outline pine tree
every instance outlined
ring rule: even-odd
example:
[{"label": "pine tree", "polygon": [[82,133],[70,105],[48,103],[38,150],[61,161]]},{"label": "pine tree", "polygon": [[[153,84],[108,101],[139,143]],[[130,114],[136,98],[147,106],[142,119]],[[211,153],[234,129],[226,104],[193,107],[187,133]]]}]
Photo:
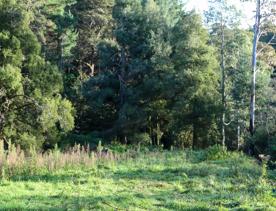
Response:
[{"label": "pine tree", "polygon": [[[177,123],[181,122],[182,115],[177,115],[177,109],[183,108],[189,104],[194,105],[184,114],[193,113],[192,109],[202,105],[199,116],[194,118],[190,116],[188,125],[195,125],[194,134],[196,146],[201,139],[205,141],[203,133],[198,134],[196,128],[203,127],[209,130],[216,124],[214,112],[208,112],[216,107],[215,100],[217,95],[216,78],[215,74],[216,62],[210,54],[214,51],[207,46],[207,33],[202,27],[200,20],[196,15],[183,13],[181,4],[177,1],[127,1],[117,0],[113,12],[116,27],[114,31],[116,42],[106,42],[99,45],[100,64],[103,71],[89,80],[84,89],[88,100],[91,104],[91,110],[104,110],[104,108],[110,108],[113,114],[111,119],[107,120],[109,124],[102,128],[102,133],[119,137],[124,142],[132,142],[134,135],[147,133],[151,138],[151,143],[157,145],[162,143],[169,146],[173,144],[173,135],[180,132],[177,128]],[[193,77],[195,84],[190,84]],[[212,86],[206,85],[213,81]],[[204,106],[208,101],[209,106]],[[204,122],[198,121],[203,118]],[[206,97],[207,102],[203,102]],[[105,117],[101,114],[101,118]]]},{"label": "pine tree", "polygon": [[91,76],[92,76],[99,71],[98,62],[97,46],[99,42],[103,40],[112,38],[112,34],[111,32],[113,27],[112,14],[113,0],[77,0],[76,3],[71,6],[71,10],[75,20],[75,28],[78,33],[77,39],[77,43],[73,51],[75,61],[77,66],[75,67],[81,71],[82,71]]}]

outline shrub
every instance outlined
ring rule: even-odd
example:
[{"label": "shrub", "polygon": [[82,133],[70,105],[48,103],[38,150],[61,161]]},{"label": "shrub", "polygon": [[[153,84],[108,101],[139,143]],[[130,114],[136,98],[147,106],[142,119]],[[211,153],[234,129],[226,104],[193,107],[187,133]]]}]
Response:
[{"label": "shrub", "polygon": [[89,145],[91,149],[96,149],[98,145],[98,144],[101,140],[101,143],[106,143],[106,141],[101,138],[97,132],[92,132],[94,133],[84,134],[73,134],[75,133],[70,134],[65,138],[64,139],[62,143],[61,141],[61,146],[65,148],[69,146],[68,145],[72,147],[77,144],[84,145]]},{"label": "shrub", "polygon": [[261,127],[257,129],[253,137],[252,142],[252,143],[254,146],[255,155],[262,154],[266,154],[271,156],[271,159],[275,161],[276,159],[276,130],[274,129],[270,129],[272,130],[268,132],[266,127]]},{"label": "shrub", "polygon": [[216,145],[209,147],[206,151],[206,159],[209,160],[218,160],[227,158],[229,155],[228,151],[225,149],[227,148],[225,148],[220,145]]},{"label": "shrub", "polygon": [[135,134],[130,137],[129,136],[129,141],[131,144],[146,145],[147,145],[151,144],[151,140],[152,142],[150,135],[147,133],[137,133]]}]

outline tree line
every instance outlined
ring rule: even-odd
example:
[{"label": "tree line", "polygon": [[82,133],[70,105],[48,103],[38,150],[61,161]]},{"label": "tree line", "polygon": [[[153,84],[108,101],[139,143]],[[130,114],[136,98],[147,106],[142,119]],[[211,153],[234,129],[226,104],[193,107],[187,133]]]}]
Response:
[{"label": "tree line", "polygon": [[[96,144],[101,140],[107,143],[118,142],[126,144],[162,146],[168,149],[172,147],[183,148],[205,148],[214,144],[220,144],[230,149],[249,149],[253,153],[261,153],[276,154],[276,98],[276,81],[275,77],[276,57],[274,8],[271,1],[256,1],[258,10],[254,29],[241,29],[242,13],[227,1],[223,0],[210,1],[210,6],[203,19],[193,11],[185,11],[185,4],[178,0],[5,0],[0,0],[0,7],[0,130],[0,139],[17,144],[26,149],[33,147],[38,149],[51,147],[57,144],[63,146],[75,143],[84,143]],[[252,65],[252,48],[255,53]]]}]

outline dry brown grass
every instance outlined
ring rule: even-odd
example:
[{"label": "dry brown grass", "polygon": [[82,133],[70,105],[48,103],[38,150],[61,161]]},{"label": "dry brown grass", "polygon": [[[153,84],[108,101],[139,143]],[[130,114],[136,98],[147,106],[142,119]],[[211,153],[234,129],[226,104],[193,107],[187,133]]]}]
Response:
[{"label": "dry brown grass", "polygon": [[93,167],[99,162],[113,162],[119,159],[123,159],[126,155],[122,155],[116,154],[110,151],[105,152],[101,149],[96,151],[91,151],[88,146],[83,146],[77,145],[63,152],[60,151],[57,147],[53,150],[49,151],[45,153],[40,153],[33,149],[29,150],[26,154],[20,147],[9,143],[9,149],[4,151],[3,142],[0,141],[0,170],[1,168],[0,176],[3,178],[8,178],[12,176],[17,175],[25,174],[30,175],[35,174],[42,171],[45,172],[52,172],[56,170],[65,168],[84,167]]}]

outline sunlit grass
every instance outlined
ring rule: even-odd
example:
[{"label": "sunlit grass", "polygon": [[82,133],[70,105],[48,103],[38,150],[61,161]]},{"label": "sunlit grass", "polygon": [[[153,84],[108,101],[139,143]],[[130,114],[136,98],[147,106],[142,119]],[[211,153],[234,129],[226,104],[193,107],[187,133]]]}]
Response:
[{"label": "sunlit grass", "polygon": [[261,167],[253,160],[239,153],[229,153],[228,158],[217,160],[204,160],[204,152],[182,151],[176,152],[151,152],[135,154],[135,156],[127,156],[121,159],[109,161],[103,160],[83,166],[71,168],[62,168],[49,171],[37,171],[34,175],[22,174],[14,175],[6,179],[2,179],[0,186],[0,210],[113,210],[214,210],[276,210],[275,196],[273,196],[273,183],[276,179],[272,177],[264,182],[260,179],[262,175]]}]

